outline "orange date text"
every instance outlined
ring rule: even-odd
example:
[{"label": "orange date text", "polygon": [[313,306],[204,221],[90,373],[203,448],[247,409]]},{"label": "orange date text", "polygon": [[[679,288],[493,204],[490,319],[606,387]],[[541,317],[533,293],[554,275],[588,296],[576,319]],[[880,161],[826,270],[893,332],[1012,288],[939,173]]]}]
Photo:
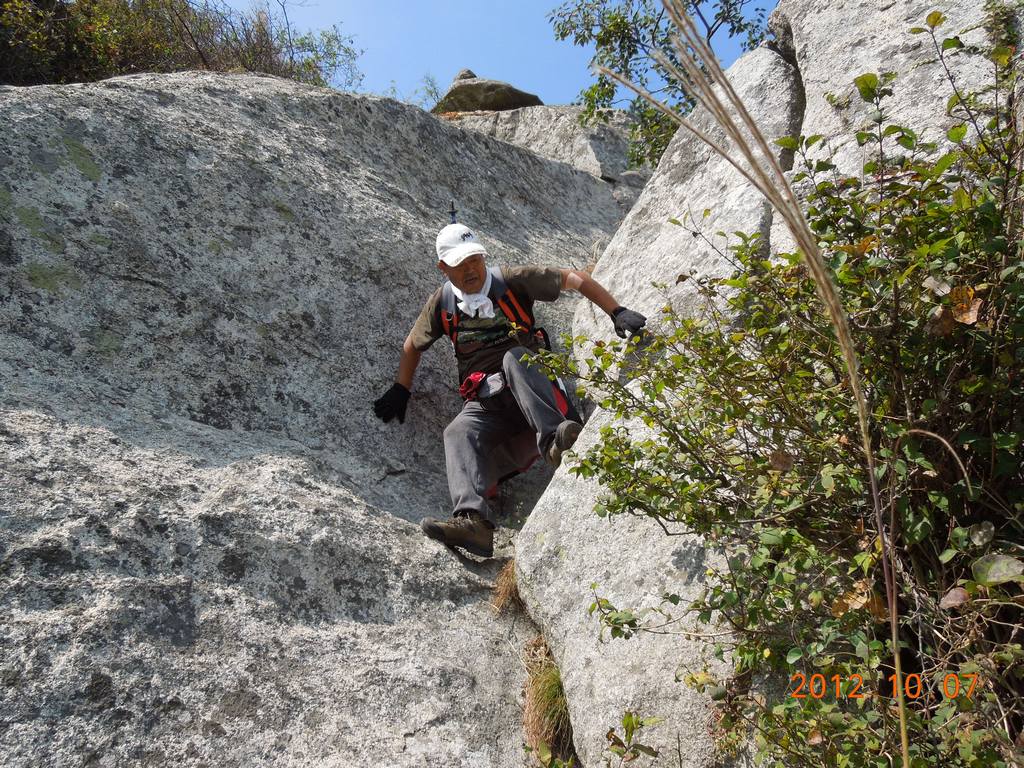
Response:
[{"label": "orange date text", "polygon": [[[819,673],[808,676],[799,672],[791,676],[792,687],[788,694],[792,698],[804,699],[808,698],[817,699],[829,698],[836,699],[863,699],[866,694],[862,690],[864,683],[863,677],[859,674],[853,673],[844,678],[838,674],[828,677]],[[978,674],[967,674],[949,673],[942,678],[937,687],[944,698],[951,699],[961,697],[971,699],[978,681]],[[904,696],[909,699],[919,699],[927,692],[921,675],[913,672],[902,677]],[[889,675],[888,680],[888,694],[894,697],[898,694],[896,675]]]}]

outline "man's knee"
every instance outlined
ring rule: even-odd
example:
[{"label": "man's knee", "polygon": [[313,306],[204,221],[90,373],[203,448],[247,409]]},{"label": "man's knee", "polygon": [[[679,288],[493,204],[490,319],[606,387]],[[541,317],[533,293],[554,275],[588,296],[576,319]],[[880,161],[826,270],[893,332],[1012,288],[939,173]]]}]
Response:
[{"label": "man's knee", "polygon": [[476,453],[480,452],[483,441],[482,431],[484,427],[479,423],[470,419],[457,418],[448,424],[443,433],[443,439],[446,453],[462,453],[468,449]]},{"label": "man's knee", "polygon": [[459,443],[465,440],[469,435],[469,425],[467,421],[456,418],[446,426],[443,432],[443,438],[446,445],[450,443]]}]

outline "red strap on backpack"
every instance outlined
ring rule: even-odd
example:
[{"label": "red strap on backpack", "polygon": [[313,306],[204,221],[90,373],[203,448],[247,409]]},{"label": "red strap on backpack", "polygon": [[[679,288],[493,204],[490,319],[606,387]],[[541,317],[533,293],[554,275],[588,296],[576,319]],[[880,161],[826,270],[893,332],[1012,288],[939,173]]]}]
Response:
[{"label": "red strap on backpack", "polygon": [[532,317],[525,311],[516,298],[514,292],[511,290],[507,290],[503,298],[507,298],[516,311],[519,317],[529,330],[533,327],[534,321]]},{"label": "red strap on backpack", "polygon": [[457,313],[449,313],[442,309],[440,312],[440,318],[444,334],[449,337],[454,345],[457,340],[457,335],[458,317]]}]

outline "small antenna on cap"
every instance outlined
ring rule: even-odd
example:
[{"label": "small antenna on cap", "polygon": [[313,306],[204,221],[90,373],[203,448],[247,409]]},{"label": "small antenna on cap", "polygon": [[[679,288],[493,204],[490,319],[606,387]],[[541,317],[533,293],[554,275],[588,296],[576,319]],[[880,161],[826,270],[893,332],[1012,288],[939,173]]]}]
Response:
[{"label": "small antenna on cap", "polygon": [[454,199],[452,199],[450,203],[450,208],[449,212],[450,216],[450,223],[454,224],[457,220],[456,219],[456,209],[454,203]]}]

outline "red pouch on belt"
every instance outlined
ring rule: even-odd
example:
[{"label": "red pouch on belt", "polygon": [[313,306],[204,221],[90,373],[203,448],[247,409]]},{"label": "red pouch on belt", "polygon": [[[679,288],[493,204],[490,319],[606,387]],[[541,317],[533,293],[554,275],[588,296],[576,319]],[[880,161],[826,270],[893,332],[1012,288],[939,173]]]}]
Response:
[{"label": "red pouch on belt", "polygon": [[459,390],[460,394],[464,400],[472,400],[477,397],[477,393],[481,385],[487,376],[486,372],[471,372],[462,383]]}]

